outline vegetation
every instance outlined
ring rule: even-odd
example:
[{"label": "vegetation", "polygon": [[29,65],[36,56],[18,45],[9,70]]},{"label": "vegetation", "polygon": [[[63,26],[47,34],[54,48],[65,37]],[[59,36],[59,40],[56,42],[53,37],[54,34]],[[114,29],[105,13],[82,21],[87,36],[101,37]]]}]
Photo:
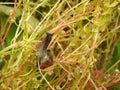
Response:
[{"label": "vegetation", "polygon": [[[10,0],[4,0],[0,2],[0,64],[0,90],[120,90],[120,0],[14,0],[10,2]],[[36,62],[38,61],[38,57],[37,53],[39,48],[43,45],[43,42],[46,36],[46,33],[50,33],[54,35],[52,35],[52,39],[46,51],[45,52],[49,54],[53,60],[53,64],[45,69],[40,69]]]}]

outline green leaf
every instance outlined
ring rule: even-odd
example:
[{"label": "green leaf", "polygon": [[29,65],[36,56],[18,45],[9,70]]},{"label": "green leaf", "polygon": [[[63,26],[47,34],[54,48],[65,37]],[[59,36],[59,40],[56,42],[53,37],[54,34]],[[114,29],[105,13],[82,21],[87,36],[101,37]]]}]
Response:
[{"label": "green leaf", "polygon": [[[109,68],[117,62],[120,58],[120,40],[119,40],[116,45],[112,58],[108,65],[106,66],[107,70]],[[120,66],[118,64],[118,68],[120,71]]]}]

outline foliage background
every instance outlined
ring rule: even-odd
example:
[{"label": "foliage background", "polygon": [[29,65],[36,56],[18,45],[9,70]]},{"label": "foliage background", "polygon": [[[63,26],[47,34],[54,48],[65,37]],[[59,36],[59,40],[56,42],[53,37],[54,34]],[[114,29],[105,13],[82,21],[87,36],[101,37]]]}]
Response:
[{"label": "foliage background", "polygon": [[[1,42],[0,46],[0,90],[52,90],[50,89],[57,90],[96,90],[100,89],[105,90],[120,90],[120,0],[17,0],[12,0],[14,1],[8,0],[0,0],[0,38]],[[46,32],[50,33],[54,33],[52,40],[48,48],[47,52],[49,52],[54,61],[53,65],[49,67],[44,70],[39,69],[36,65],[36,58],[37,60],[36,51],[36,47],[42,40],[42,39],[46,37]]]}]

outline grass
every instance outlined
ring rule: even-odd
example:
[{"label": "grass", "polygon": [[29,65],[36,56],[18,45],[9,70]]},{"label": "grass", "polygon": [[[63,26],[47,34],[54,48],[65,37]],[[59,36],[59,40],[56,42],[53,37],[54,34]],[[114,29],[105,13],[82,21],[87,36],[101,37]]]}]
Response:
[{"label": "grass", "polygon": [[[96,90],[100,89],[107,90],[116,90],[120,89],[120,66],[119,68],[120,62],[120,22],[119,24],[120,16],[120,10],[119,1],[115,0],[101,0],[103,1],[95,0],[52,0],[33,0],[29,1],[25,0],[20,0],[18,3],[16,0],[13,2],[0,2],[0,25],[1,33],[0,37],[1,41],[0,56],[0,89],[12,90],[74,90]],[[46,32],[49,33],[53,33],[52,39],[47,49],[47,51],[53,59],[53,65],[43,70],[36,66],[37,54],[36,56],[37,50],[36,48],[46,36]]]}]

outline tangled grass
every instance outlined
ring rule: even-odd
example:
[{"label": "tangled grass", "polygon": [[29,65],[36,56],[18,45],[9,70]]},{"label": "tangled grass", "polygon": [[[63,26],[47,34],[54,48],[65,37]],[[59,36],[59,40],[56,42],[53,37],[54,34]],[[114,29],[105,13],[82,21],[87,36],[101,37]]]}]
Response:
[{"label": "tangled grass", "polygon": [[[1,27],[1,35],[0,39],[6,35],[6,37],[1,47],[0,56],[0,90],[100,90],[105,90],[110,89],[120,84],[120,69],[119,65],[120,61],[120,29],[120,11],[119,0],[52,0],[20,0],[17,2],[0,2],[0,15],[2,18],[0,19]],[[36,47],[46,36],[45,32],[49,33],[53,33],[53,36],[48,48],[47,47],[47,51],[53,59],[53,65],[43,70],[37,67],[36,66],[36,62],[37,58],[36,53],[37,52]],[[7,35],[6,31],[9,30]],[[117,53],[116,48],[118,51]]]}]

